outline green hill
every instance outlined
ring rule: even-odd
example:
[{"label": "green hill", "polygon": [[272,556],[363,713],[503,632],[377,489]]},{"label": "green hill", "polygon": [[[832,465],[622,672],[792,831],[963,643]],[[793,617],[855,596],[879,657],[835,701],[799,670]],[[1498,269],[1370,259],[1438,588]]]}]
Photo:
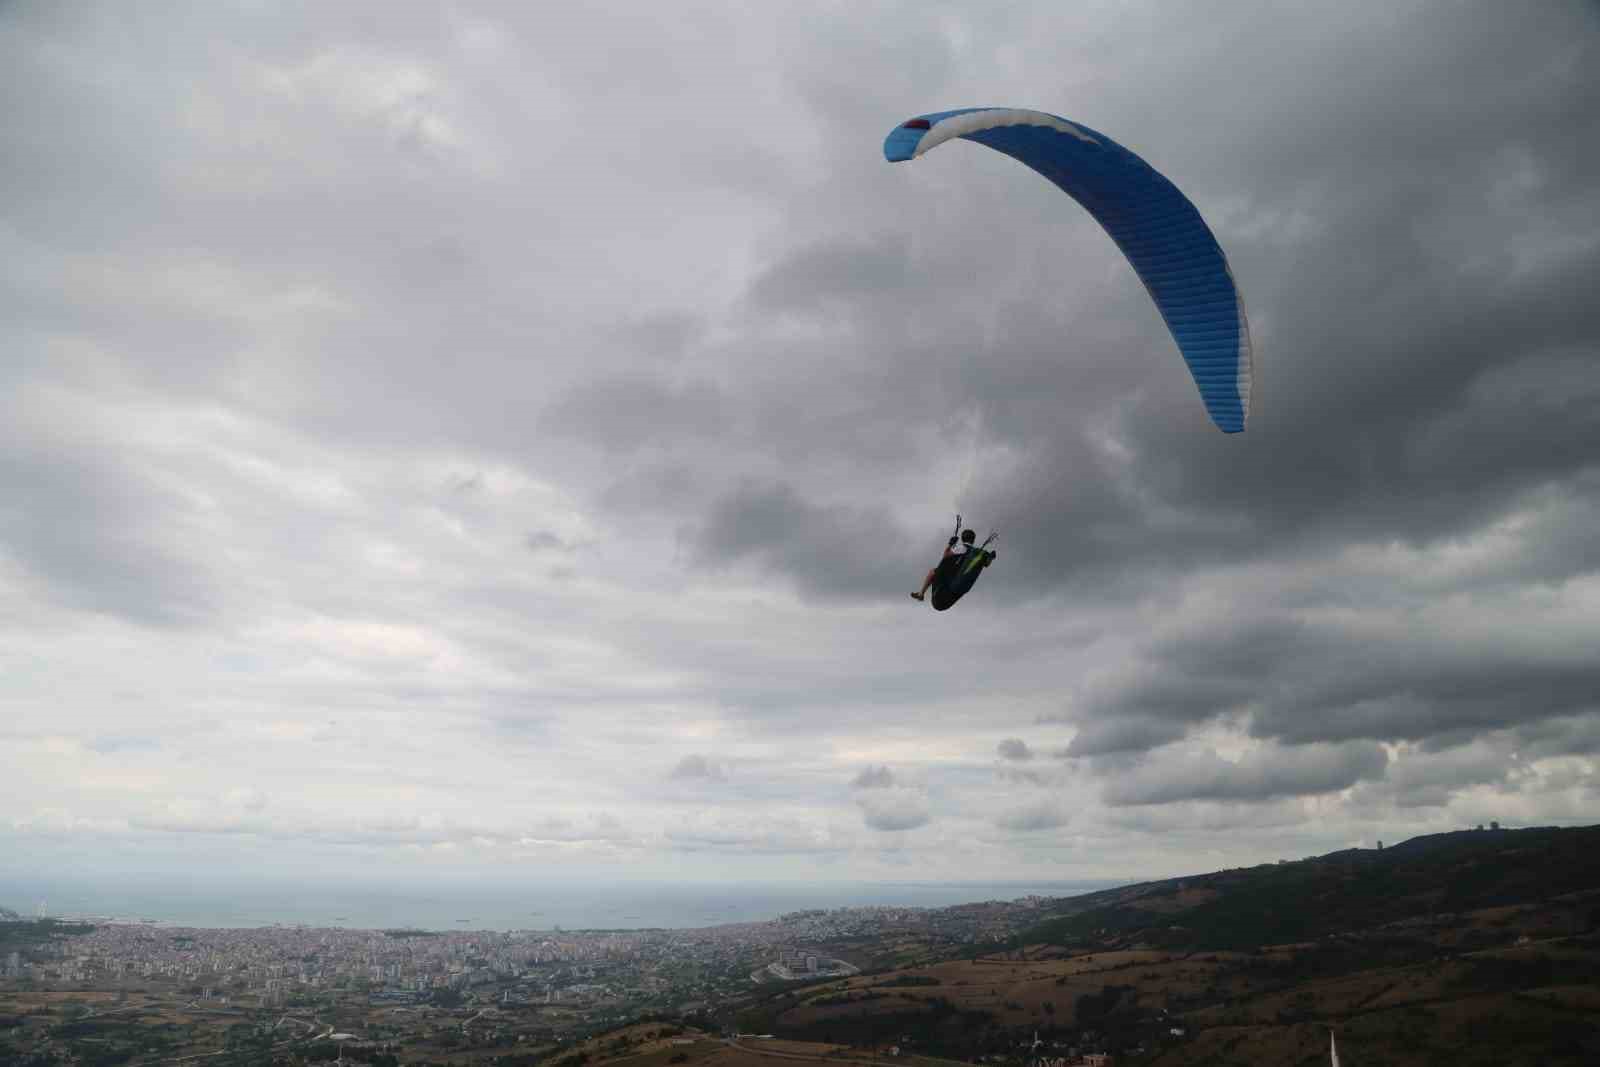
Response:
[{"label": "green hill", "polygon": [[[1229,870],[1119,889],[1072,900],[1070,909],[1022,934],[1017,943],[1080,946],[1141,943],[1168,949],[1250,950],[1266,945],[1299,942],[1421,918],[1537,901],[1600,888],[1600,827],[1457,832],[1419,837],[1385,850],[1347,850],[1300,861]],[[1588,929],[1600,920],[1600,911],[1573,915],[1574,929]]]}]

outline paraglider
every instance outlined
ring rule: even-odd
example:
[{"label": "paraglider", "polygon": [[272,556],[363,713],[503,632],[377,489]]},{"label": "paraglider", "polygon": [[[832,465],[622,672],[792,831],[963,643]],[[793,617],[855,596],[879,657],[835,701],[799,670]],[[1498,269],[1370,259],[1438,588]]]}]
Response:
[{"label": "paraglider", "polygon": [[944,611],[951,607],[974,586],[984,570],[993,562],[997,555],[991,547],[998,536],[992,532],[982,545],[975,545],[975,530],[961,528],[961,518],[958,514],[955,527],[960,534],[951,536],[939,564],[928,572],[920,589],[909,595],[920,602],[932,587],[932,605],[936,611]]},{"label": "paraglider", "polygon": [[892,130],[884,142],[884,155],[891,163],[913,159],[954,138],[974,141],[1019,160],[1073,197],[1095,218],[1124,253],[1160,311],[1190,371],[1210,418],[1224,433],[1242,432],[1248,416],[1253,379],[1251,342],[1243,304],[1225,256],[1197,209],[1172,183],[1135,154],[1100,133],[1057,116],[1027,109],[970,108],[916,116]]}]

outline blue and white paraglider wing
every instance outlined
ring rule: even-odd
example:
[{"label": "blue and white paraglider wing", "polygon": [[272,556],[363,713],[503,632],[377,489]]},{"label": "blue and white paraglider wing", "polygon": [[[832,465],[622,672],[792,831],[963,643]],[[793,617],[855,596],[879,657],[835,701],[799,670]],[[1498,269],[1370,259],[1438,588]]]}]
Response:
[{"label": "blue and white paraglider wing", "polygon": [[1242,432],[1248,418],[1253,375],[1251,343],[1243,303],[1223,251],[1193,204],[1169,181],[1138,156],[1096,131],[1050,114],[1021,109],[977,108],[921,115],[900,125],[885,139],[884,154],[891,163],[912,159],[953,138],[974,141],[1009,155],[1046,177],[1089,211],[1122,250],[1154,300],[1192,374],[1210,417],[1223,432]]}]

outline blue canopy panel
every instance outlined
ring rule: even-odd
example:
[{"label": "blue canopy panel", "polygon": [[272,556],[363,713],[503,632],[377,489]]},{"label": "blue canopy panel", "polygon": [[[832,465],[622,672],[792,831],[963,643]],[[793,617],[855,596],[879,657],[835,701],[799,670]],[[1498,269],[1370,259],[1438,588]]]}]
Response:
[{"label": "blue canopy panel", "polygon": [[1243,303],[1222,250],[1194,205],[1169,181],[1138,156],[1096,131],[1046,113],[1021,109],[975,108],[921,115],[898,126],[885,139],[884,154],[891,163],[912,159],[955,137],[975,141],[1019,160],[1076,199],[1102,226],[1126,256],[1159,309],[1192,374],[1210,417],[1223,432],[1242,432],[1247,420],[1253,376],[1252,350]]}]

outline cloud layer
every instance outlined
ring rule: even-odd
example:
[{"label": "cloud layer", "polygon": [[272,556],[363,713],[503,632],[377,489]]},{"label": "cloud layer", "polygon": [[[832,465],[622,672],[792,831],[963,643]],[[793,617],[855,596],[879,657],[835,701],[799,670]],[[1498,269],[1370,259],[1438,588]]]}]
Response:
[{"label": "cloud layer", "polygon": [[[812,877],[1131,877],[1241,864],[1467,824],[1589,821],[1600,806],[1600,540],[1600,301],[1600,24],[1591,5],[1413,2],[1383,11],[1118,7],[895,5],[834,11],[704,4],[663,17],[603,2],[557,13],[356,4],[212,5],[177,18],[114,4],[12,5],[0,21],[0,88],[20,104],[0,132],[0,709],[0,844],[49,866],[307,868],[359,856],[373,870]],[[1036,107],[1087,122],[1143,155],[1194,199],[1230,257],[1258,342],[1259,404],[1243,436],[1211,430],[1161,319],[1113,243],[1057,189],[1000,155],[966,144],[890,167],[878,145],[904,116],[976,102]],[[1000,535],[1000,559],[955,613],[935,614],[909,600],[959,513]]]}]

